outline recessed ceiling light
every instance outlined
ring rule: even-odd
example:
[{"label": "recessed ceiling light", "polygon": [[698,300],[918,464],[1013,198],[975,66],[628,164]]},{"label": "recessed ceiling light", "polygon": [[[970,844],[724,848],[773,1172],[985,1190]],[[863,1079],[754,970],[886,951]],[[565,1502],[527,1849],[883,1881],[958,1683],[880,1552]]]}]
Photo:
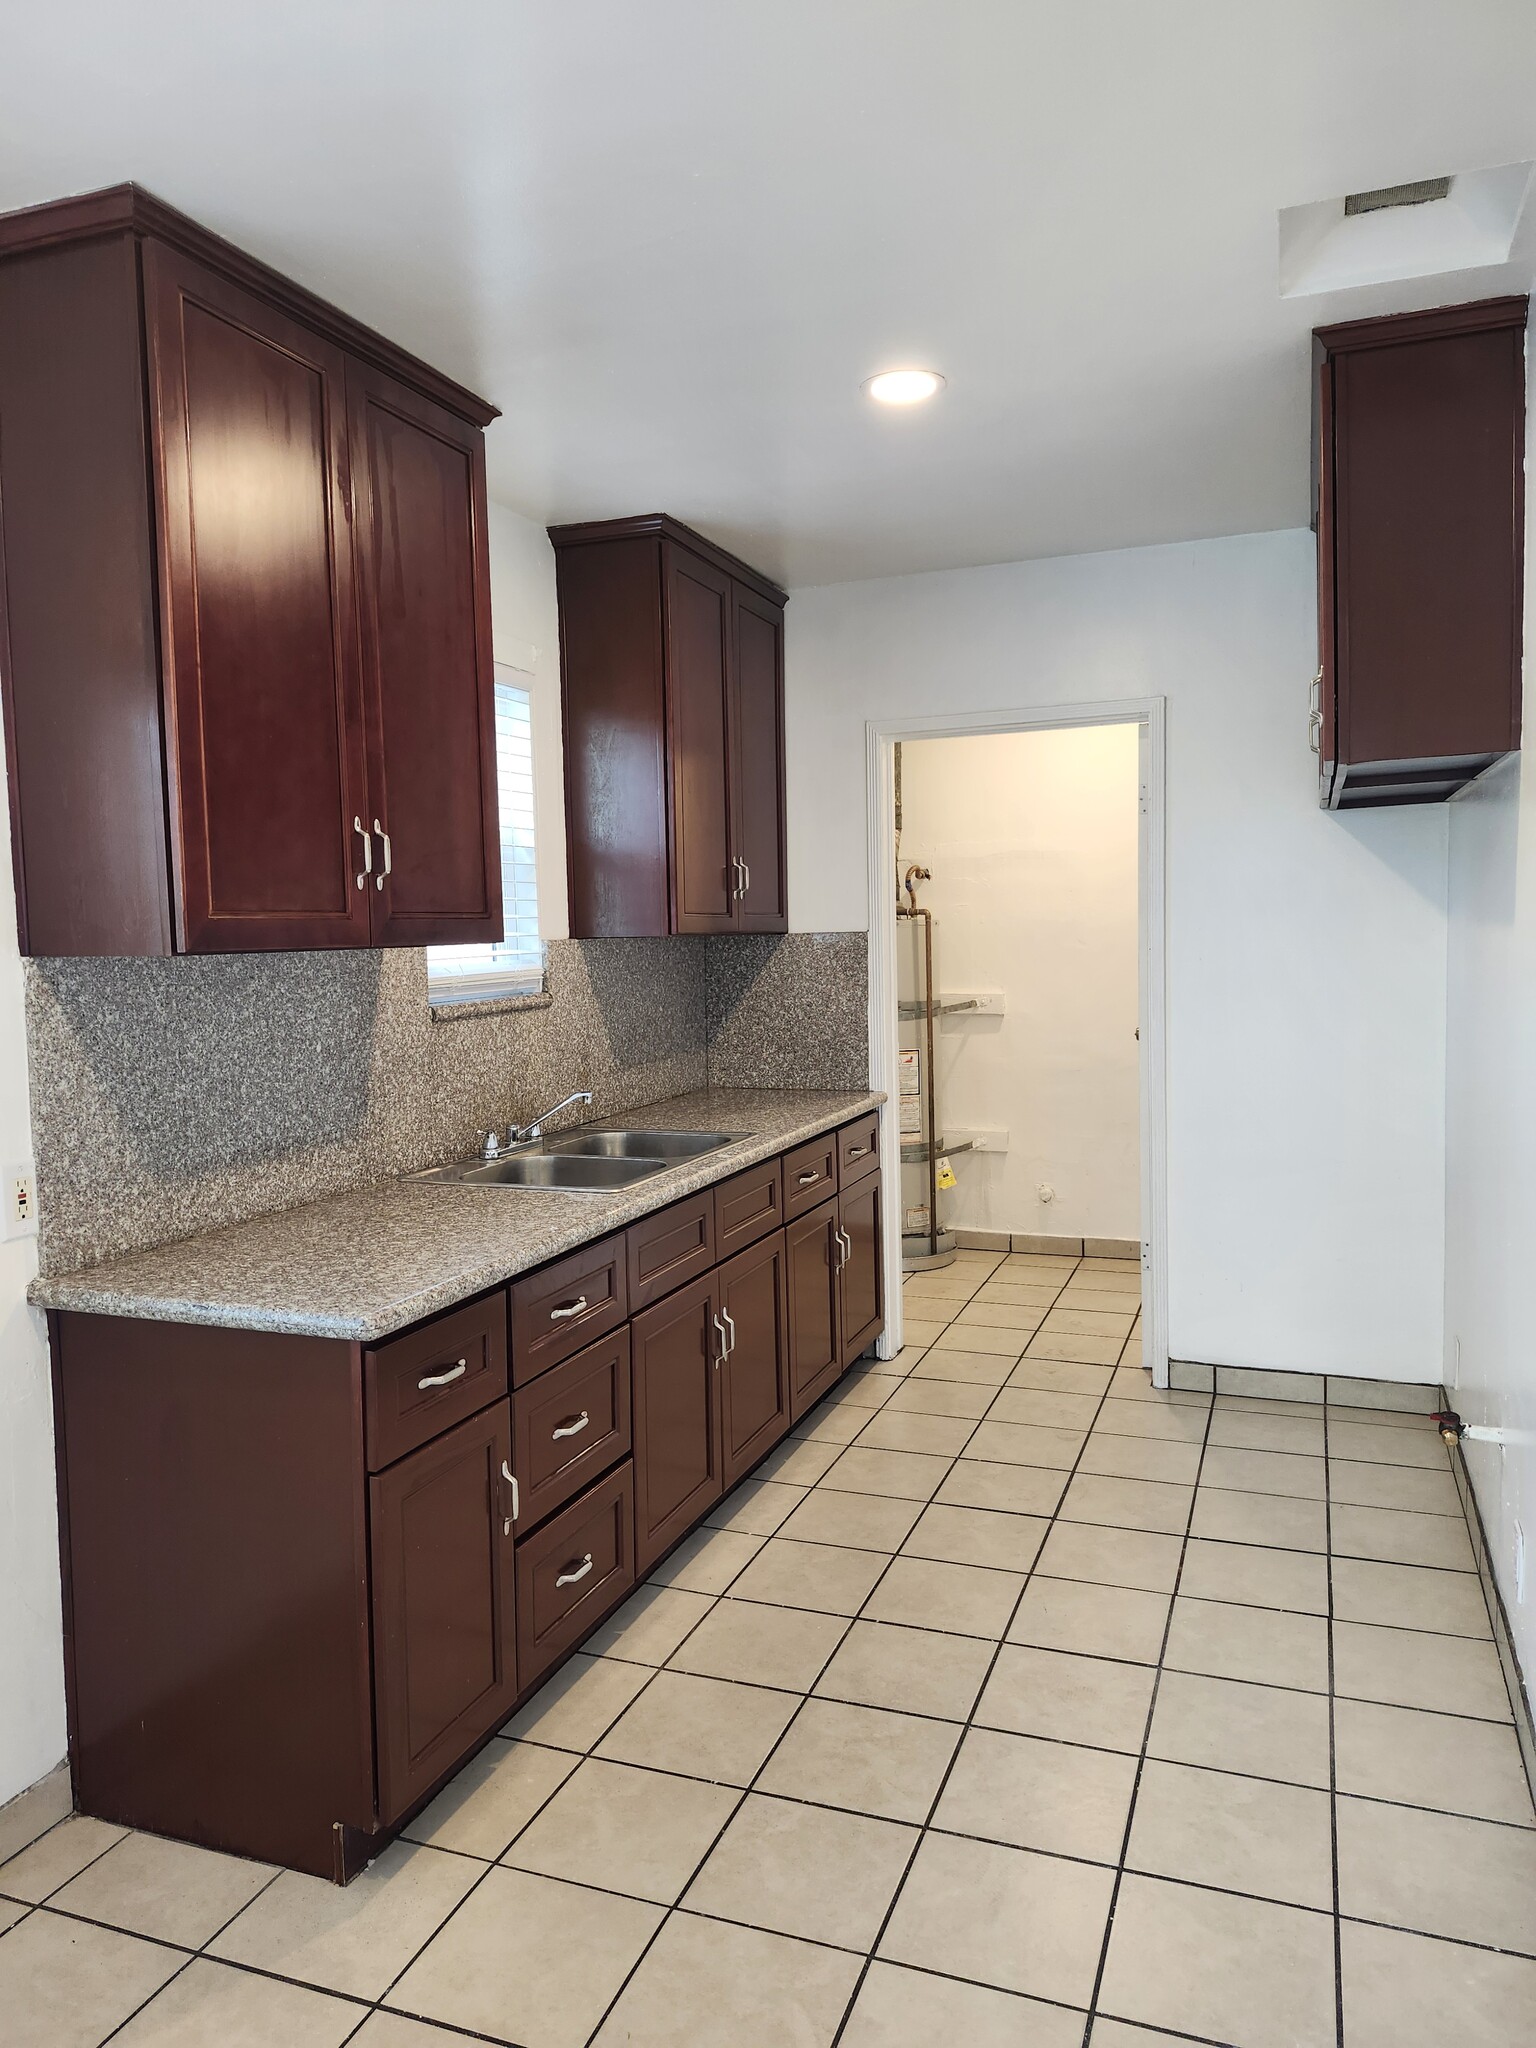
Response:
[{"label": "recessed ceiling light", "polygon": [[904,406],[921,402],[930,398],[944,387],[946,380],[940,373],[924,369],[896,369],[877,374],[866,381],[863,387],[870,397],[883,404]]}]

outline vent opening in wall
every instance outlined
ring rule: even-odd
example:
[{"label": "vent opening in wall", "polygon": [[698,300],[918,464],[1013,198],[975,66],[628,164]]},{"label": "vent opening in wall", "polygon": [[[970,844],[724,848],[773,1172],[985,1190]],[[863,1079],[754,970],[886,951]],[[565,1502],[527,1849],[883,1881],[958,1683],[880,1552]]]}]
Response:
[{"label": "vent opening in wall", "polygon": [[1449,197],[1451,179],[1447,176],[1427,179],[1345,195],[1344,212],[1346,216],[1365,214],[1390,208],[1414,206]]}]

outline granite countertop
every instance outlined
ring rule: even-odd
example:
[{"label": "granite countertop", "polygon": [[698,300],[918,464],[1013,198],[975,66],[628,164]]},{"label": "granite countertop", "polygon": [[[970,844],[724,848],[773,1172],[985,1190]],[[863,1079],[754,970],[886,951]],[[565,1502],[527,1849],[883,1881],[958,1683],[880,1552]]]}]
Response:
[{"label": "granite countertop", "polygon": [[36,1279],[28,1289],[31,1302],[63,1310],[372,1342],[548,1261],[875,1107],[885,1099],[876,1093],[776,1090],[706,1090],[654,1103],[605,1121],[605,1127],[737,1131],[748,1134],[720,1151],[679,1164],[623,1190],[591,1193],[398,1180],[263,1216],[112,1260],[77,1273]]}]

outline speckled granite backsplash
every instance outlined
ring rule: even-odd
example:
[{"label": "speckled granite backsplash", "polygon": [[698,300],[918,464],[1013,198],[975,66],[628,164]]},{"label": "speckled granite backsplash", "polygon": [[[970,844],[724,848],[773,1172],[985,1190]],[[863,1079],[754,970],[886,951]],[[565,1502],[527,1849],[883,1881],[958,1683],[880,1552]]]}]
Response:
[{"label": "speckled granite backsplash", "polygon": [[864,933],[761,938],[562,941],[549,946],[548,1000],[538,1006],[434,1020],[427,1004],[424,955],[418,950],[219,956],[165,960],[33,960],[25,963],[31,1108],[40,1202],[40,1271],[49,1275],[467,1154],[487,1123],[528,1117],[571,1087],[591,1087],[594,1108],[567,1116],[610,1116],[706,1086],[863,1087],[867,1076]]}]

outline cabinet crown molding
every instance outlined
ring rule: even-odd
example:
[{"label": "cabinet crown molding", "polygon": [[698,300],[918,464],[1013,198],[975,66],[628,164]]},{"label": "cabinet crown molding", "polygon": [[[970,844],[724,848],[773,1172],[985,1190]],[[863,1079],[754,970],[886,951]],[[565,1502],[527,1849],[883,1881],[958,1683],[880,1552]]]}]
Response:
[{"label": "cabinet crown molding", "polygon": [[547,530],[550,541],[557,550],[581,545],[650,537],[669,540],[683,546],[774,604],[787,604],[786,591],[738,557],[665,512],[551,526]]}]

